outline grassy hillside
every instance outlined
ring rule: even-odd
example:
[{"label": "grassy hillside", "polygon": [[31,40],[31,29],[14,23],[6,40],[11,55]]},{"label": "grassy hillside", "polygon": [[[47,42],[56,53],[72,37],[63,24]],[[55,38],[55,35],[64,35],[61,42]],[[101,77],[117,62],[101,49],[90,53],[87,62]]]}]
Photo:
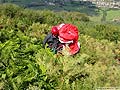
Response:
[{"label": "grassy hillside", "polygon": [[[106,23],[98,23],[100,22],[95,23],[89,20],[88,16],[84,14],[77,12],[59,12],[57,13],[52,11],[42,10],[35,10],[25,9],[18,6],[9,4],[9,5],[5,4],[0,6],[0,51],[1,49],[0,56],[0,89],[3,90],[24,90],[22,89],[29,90],[94,90],[100,87],[119,87],[120,85],[120,31],[120,27],[118,24]],[[50,49],[46,48],[42,48],[42,42],[44,38],[50,30],[53,24],[54,25],[61,23],[61,22],[72,23],[76,25],[79,29],[79,42],[81,43],[81,47],[80,51],[77,55],[73,56],[67,56],[56,55],[52,53]]]},{"label": "grassy hillside", "polygon": [[[98,8],[93,4],[89,2],[85,2],[75,1],[69,2],[71,1],[65,2],[63,4],[63,1],[59,2],[60,1],[53,2],[52,0],[48,0],[48,2],[47,2],[43,0],[26,0],[28,1],[24,0],[5,0],[6,4],[7,3],[11,3],[19,5],[25,8],[35,9],[40,10],[49,10],[58,11],[56,12],[61,11],[76,11],[81,13],[85,13],[85,14],[89,15],[90,19],[91,20],[97,22],[95,21],[99,22],[98,21],[100,22],[102,20],[103,16],[103,10],[102,12],[101,8]],[[114,10],[111,9],[107,11],[106,20],[107,21],[112,21],[114,19],[119,19],[120,15],[119,12],[120,14],[120,10],[118,10],[114,9]],[[4,1],[4,0],[1,0],[1,2]],[[51,2],[52,4],[49,3]]]},{"label": "grassy hillside", "polygon": [[77,11],[91,15],[96,15],[97,13],[95,10],[98,8],[94,6],[96,5],[93,6],[95,7],[89,7],[94,5],[93,4],[89,2],[84,2],[84,1],[80,3],[80,1],[74,1],[74,0],[71,2],[69,1],[65,2],[57,0],[58,1],[50,0],[46,1],[42,0],[33,0],[35,1],[31,0],[26,0],[28,1],[22,0],[5,0],[5,3],[11,3],[16,4],[22,6],[26,8],[37,9],[44,9],[58,11]]},{"label": "grassy hillside", "polygon": [[[111,9],[107,11],[106,20],[107,21],[111,21],[115,19],[120,19],[120,10]],[[103,16],[103,11],[100,10],[98,14],[99,15],[94,16],[90,16],[90,18],[93,22],[94,21],[100,22]],[[120,22],[120,21],[119,20],[119,22]]]},{"label": "grassy hillside", "polygon": [[120,19],[120,10],[111,10],[106,13],[108,13],[107,18],[107,20],[118,19],[116,18]]}]

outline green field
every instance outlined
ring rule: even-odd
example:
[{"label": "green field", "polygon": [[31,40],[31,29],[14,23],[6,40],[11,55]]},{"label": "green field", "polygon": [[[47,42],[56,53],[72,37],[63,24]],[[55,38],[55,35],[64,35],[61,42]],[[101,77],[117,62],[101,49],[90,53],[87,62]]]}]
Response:
[{"label": "green field", "polygon": [[111,10],[107,12],[108,14],[107,16],[107,20],[112,20],[118,18],[120,19],[120,10]]},{"label": "green field", "polygon": [[[114,19],[120,19],[120,10],[110,10],[108,11],[107,12],[106,21],[112,21]],[[90,19],[93,21],[99,21],[100,22],[102,18],[103,14],[103,12],[101,10],[98,15],[94,16],[91,17],[90,15]]]}]

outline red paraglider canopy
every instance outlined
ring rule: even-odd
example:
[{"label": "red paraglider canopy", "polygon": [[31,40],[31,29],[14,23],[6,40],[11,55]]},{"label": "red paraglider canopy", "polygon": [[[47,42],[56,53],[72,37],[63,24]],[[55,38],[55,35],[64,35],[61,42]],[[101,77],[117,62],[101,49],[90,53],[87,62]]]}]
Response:
[{"label": "red paraglider canopy", "polygon": [[59,39],[61,43],[71,43],[69,44],[70,50],[71,55],[75,54],[79,51],[80,47],[78,43],[78,36],[79,38],[78,33],[78,28],[75,26],[71,24],[65,24],[61,29],[60,27],[59,34]]}]

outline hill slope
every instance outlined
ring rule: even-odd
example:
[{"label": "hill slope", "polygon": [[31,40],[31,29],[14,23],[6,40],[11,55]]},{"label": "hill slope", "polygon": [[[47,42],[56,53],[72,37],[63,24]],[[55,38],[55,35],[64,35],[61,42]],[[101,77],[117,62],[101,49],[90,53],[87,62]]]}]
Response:
[{"label": "hill slope", "polygon": [[[119,19],[120,15],[119,14],[120,10],[112,9],[106,10],[106,13],[108,14],[104,14],[104,12],[102,8],[98,8],[96,5],[89,1],[85,1],[69,0],[60,0],[62,1],[56,0],[33,0],[35,1],[31,0],[26,0],[28,1],[22,0],[1,0],[0,3],[11,3],[19,5],[25,8],[38,9],[36,10],[40,9],[42,10],[44,9],[56,11],[58,12],[59,11],[75,11],[87,14],[88,15],[89,15],[92,21],[102,21],[102,20],[105,16],[105,20],[107,21],[111,21],[115,19]],[[97,18],[99,19],[96,19]]]},{"label": "hill slope", "polygon": [[[36,11],[28,9],[24,9],[18,6],[14,5],[8,5],[0,5],[1,12],[0,13],[0,51],[1,49],[0,56],[0,89],[9,90],[7,89],[16,90],[21,89],[34,90],[39,89],[52,90],[89,90],[96,89],[100,87],[119,87],[120,83],[120,61],[119,63],[120,57],[120,26],[118,25],[105,23],[105,24],[90,22],[87,17],[80,13],[72,12],[73,13],[67,12],[59,12],[62,14],[67,16],[61,17],[60,18],[59,13],[57,14],[51,11],[42,11],[40,10]],[[81,48],[80,53],[74,56],[62,56],[53,54],[50,49],[46,48],[42,48],[42,42],[44,38],[49,31],[52,25],[62,22],[68,23],[68,21],[75,24],[79,29],[79,41],[81,44]]]}]

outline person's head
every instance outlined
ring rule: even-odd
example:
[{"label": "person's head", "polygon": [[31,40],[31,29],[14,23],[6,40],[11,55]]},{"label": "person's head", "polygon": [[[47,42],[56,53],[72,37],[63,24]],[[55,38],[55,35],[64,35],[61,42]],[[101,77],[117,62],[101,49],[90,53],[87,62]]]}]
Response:
[{"label": "person's head", "polygon": [[57,27],[53,26],[51,30],[51,32],[54,36],[58,36],[58,32],[59,34]]}]

